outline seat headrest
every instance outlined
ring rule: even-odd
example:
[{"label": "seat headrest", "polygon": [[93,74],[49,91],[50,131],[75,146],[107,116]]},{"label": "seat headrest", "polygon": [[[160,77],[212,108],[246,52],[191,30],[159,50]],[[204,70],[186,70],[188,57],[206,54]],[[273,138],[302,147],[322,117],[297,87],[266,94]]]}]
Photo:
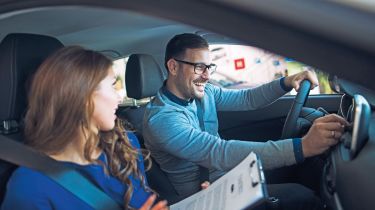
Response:
[{"label": "seat headrest", "polygon": [[128,97],[136,99],[140,99],[148,97],[155,96],[158,91],[163,84],[164,79],[164,75],[162,70],[159,66],[155,60],[151,55],[143,54],[132,54],[129,58],[126,67],[125,80],[127,95]]},{"label": "seat headrest", "polygon": [[1,96],[0,105],[0,122],[14,120],[19,121],[27,106],[27,90],[30,78],[44,60],[52,53],[63,46],[61,42],[54,38],[42,35],[26,34],[9,34],[4,38],[0,44],[0,98]]}]

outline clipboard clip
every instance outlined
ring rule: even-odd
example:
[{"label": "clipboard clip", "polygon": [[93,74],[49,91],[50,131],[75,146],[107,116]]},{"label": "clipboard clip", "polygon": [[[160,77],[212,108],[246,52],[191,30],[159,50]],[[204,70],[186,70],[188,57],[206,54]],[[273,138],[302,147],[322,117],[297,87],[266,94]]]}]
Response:
[{"label": "clipboard clip", "polygon": [[257,160],[252,160],[249,165],[250,169],[251,187],[252,185],[253,189],[255,187],[259,184],[258,174],[254,174],[254,172],[253,167],[256,166],[257,166],[256,161]]}]

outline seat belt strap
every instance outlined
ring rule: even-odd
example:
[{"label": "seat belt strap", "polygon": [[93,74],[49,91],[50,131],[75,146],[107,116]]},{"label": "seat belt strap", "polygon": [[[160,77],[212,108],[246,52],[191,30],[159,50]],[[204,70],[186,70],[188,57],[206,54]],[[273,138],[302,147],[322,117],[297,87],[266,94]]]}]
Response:
[{"label": "seat belt strap", "polygon": [[38,171],[49,177],[61,186],[69,191],[94,209],[101,210],[109,209],[112,210],[118,210],[122,209],[118,203],[116,202],[90,181],[75,169],[67,166],[49,157],[38,152],[30,147],[4,136],[0,134],[0,159],[1,159],[19,166],[24,166]]},{"label": "seat belt strap", "polygon": [[[196,100],[197,110],[198,120],[199,118],[199,124],[202,131],[205,131],[205,127],[203,117],[203,108],[202,101],[200,100]],[[209,181],[209,172],[208,168],[204,167],[199,165],[199,176],[200,184],[201,184],[206,181]]]}]

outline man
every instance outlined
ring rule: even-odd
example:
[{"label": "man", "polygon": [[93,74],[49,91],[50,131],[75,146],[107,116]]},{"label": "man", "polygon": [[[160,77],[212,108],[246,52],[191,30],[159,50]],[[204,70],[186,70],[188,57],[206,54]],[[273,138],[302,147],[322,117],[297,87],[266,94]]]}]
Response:
[{"label": "man", "polygon": [[[202,173],[202,167],[209,169],[209,181],[214,181],[236,165],[253,150],[261,159],[265,169],[271,169],[303,162],[304,158],[320,154],[325,151],[331,146],[337,143],[343,132],[346,121],[337,115],[329,115],[316,120],[306,135],[302,138],[263,142],[256,142],[233,140],[222,140],[218,133],[218,126],[217,111],[228,110],[236,111],[243,110],[252,110],[260,108],[271,103],[292,89],[298,90],[300,82],[305,79],[310,80],[315,87],[318,83],[314,73],[306,71],[277,80],[253,89],[235,90],[222,89],[207,83],[216,67],[211,61],[207,42],[200,36],[193,34],[180,34],[171,39],[167,45],[165,57],[165,65],[168,71],[168,78],[156,96],[149,104],[145,113],[143,133],[146,147],[150,150],[152,155],[166,173],[179,194],[187,196],[199,191]],[[296,194],[295,201],[302,200]],[[270,194],[273,195],[272,188]]]}]

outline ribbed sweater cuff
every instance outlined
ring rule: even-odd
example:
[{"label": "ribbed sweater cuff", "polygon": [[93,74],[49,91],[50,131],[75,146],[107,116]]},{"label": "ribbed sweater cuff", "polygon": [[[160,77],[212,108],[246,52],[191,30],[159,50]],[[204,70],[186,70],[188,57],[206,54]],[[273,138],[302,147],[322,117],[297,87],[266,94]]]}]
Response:
[{"label": "ribbed sweater cuff", "polygon": [[295,157],[297,164],[300,163],[302,163],[304,160],[303,152],[302,147],[302,139],[300,138],[294,138],[293,141],[293,148]]},{"label": "ribbed sweater cuff", "polygon": [[278,81],[280,81],[280,85],[283,90],[287,92],[291,91],[293,88],[293,87],[286,86],[285,83],[285,77],[283,77]]}]

